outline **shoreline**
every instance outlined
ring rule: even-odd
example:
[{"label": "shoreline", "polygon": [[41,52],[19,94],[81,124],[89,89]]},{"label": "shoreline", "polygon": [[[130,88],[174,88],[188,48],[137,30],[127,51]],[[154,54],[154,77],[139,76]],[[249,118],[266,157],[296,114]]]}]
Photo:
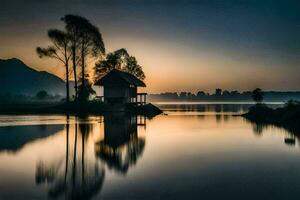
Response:
[{"label": "shoreline", "polygon": [[54,104],[6,104],[5,106],[1,106],[0,111],[0,115],[32,115],[36,114],[55,115],[59,114],[64,115],[103,115],[107,114],[123,112],[134,115],[142,115],[151,118],[162,113],[164,113],[159,108],[150,103],[141,106],[127,105],[120,107],[113,107],[102,103],[94,102],[88,102],[83,105],[75,102],[71,102],[68,104],[64,103]]},{"label": "shoreline", "polygon": [[288,103],[283,107],[274,109],[270,108],[264,104],[258,104],[250,108],[248,112],[244,114],[240,115],[251,122],[252,122],[263,125],[273,125],[279,127],[284,128],[293,133],[296,135],[300,135],[300,104],[298,103]]}]

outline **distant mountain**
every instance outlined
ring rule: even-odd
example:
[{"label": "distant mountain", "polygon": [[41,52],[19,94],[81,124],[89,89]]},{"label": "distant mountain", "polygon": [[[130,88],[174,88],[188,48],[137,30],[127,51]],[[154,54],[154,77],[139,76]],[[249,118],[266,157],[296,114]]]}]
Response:
[{"label": "distant mountain", "polygon": [[0,81],[1,85],[0,90],[0,95],[11,94],[19,94],[33,96],[39,91],[44,90],[51,94],[65,95],[65,82],[60,78],[54,75],[44,71],[38,71],[33,69],[29,67],[20,60],[15,58],[4,60],[0,59]]}]

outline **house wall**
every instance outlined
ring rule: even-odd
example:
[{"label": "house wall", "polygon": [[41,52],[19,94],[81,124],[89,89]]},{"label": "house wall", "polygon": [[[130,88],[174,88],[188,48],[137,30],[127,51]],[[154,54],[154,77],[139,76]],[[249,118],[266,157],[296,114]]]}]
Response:
[{"label": "house wall", "polygon": [[104,97],[106,102],[113,101],[117,101],[121,103],[129,103],[130,101],[130,97],[136,96],[136,88],[123,87],[117,86],[119,87],[104,87]]},{"label": "house wall", "polygon": [[122,87],[105,87],[104,90],[104,96],[107,98],[115,98],[126,97],[126,88]]}]

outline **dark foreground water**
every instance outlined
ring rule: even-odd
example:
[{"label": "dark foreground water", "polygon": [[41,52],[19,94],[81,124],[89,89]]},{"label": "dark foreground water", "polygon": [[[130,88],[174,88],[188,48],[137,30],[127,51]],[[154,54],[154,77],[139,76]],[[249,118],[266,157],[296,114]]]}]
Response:
[{"label": "dark foreground water", "polygon": [[230,115],[245,111],[243,105],[230,106],[210,105],[205,105],[198,109],[189,110],[185,108],[164,105],[168,115],[161,115],[149,120],[139,117],[129,117],[122,114],[117,114],[109,116],[70,117],[62,116],[0,116],[0,200],[30,199],[150,199],[262,199],[298,199],[300,191],[300,152],[298,140],[293,134],[277,127],[264,127],[250,123],[240,117]]}]

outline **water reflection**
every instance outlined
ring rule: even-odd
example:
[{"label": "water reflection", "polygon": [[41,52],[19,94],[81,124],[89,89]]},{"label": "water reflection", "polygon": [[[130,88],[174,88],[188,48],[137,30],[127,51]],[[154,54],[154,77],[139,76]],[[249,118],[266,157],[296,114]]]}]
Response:
[{"label": "water reflection", "polygon": [[[179,114],[162,115],[147,121],[147,130],[145,119],[135,116],[130,116],[120,113],[113,115],[86,117],[64,117],[61,125],[0,127],[0,132],[3,139],[0,143],[1,148],[0,153],[0,199],[122,199],[254,199],[295,199],[300,189],[297,185],[300,177],[299,139],[296,135],[281,128],[256,124],[252,124],[240,117],[229,114],[209,115]],[[5,139],[7,133],[13,133],[14,139]],[[26,136],[26,141],[21,139]]]},{"label": "water reflection", "polygon": [[[283,141],[286,145],[291,146],[295,146],[296,144],[296,140],[300,141],[299,133],[294,132],[287,130],[283,128],[280,128],[285,130],[285,133],[283,137],[284,138]],[[253,133],[256,135],[261,136],[263,135],[264,131],[265,131],[269,128],[275,128],[279,129],[276,126],[267,124],[251,122],[247,120],[252,126]],[[300,144],[299,141],[298,143]]]},{"label": "water reflection", "polygon": [[74,130],[73,137],[75,138],[70,138],[70,130],[69,119],[67,116],[66,127],[66,145],[65,160],[58,156],[53,162],[42,161],[38,162],[36,170],[36,184],[40,185],[46,183],[48,187],[48,196],[52,198],[58,198],[63,196],[67,199],[89,199],[98,193],[101,189],[103,184],[105,172],[104,169],[97,160],[86,158],[86,145],[89,135],[92,131],[92,125],[83,123],[78,124],[76,119],[73,130]]},{"label": "water reflection", "polygon": [[[81,118],[75,119],[75,124],[70,124],[67,116],[65,129],[66,135],[65,153],[64,158],[61,156],[56,156],[51,162],[45,157],[37,163],[35,178],[37,185],[41,185],[46,184],[48,188],[48,196],[55,199],[63,197],[66,199],[90,199],[101,191],[105,175],[105,170],[104,163],[110,168],[124,175],[131,166],[135,165],[139,157],[141,156],[145,146],[145,138],[138,138],[138,124],[146,126],[146,119],[135,116],[129,116],[122,113],[104,116],[104,137],[99,141],[95,142],[95,152],[93,157],[88,148],[88,142],[93,134],[101,134],[100,132],[95,133],[93,124],[88,123],[84,123],[87,119]],[[138,123],[139,120],[143,122]]]},{"label": "water reflection", "polygon": [[39,139],[45,138],[58,132],[64,129],[64,125],[30,125],[24,126],[16,126],[0,127],[0,151],[16,152],[20,150],[22,147],[28,143],[32,142]]},{"label": "water reflection", "polygon": [[[104,132],[104,139],[98,142],[95,147],[95,152],[98,157],[107,164],[109,168],[114,170],[123,174],[127,173],[130,166],[135,165],[138,159],[142,155],[145,145],[145,138],[139,138],[137,133],[138,117],[136,116],[128,116],[122,112],[118,114],[110,115],[106,115],[104,118],[105,125]],[[146,120],[140,117],[140,121],[139,125],[146,125]]]},{"label": "water reflection", "polygon": [[252,123],[251,121],[253,133],[259,136],[262,135],[264,129],[268,127],[267,125],[258,123]]},{"label": "water reflection", "polygon": [[[163,104],[157,104],[158,107],[163,110],[167,112],[180,112],[181,115],[183,111],[187,114],[190,114],[194,112],[205,114],[218,114],[227,113],[225,114],[234,113],[244,113],[248,111],[251,106],[253,106],[252,102],[248,104],[229,103],[225,103],[205,104],[199,103],[179,104],[170,104],[167,103]],[[273,108],[277,108],[282,106],[284,104],[268,104],[269,107]]]}]

